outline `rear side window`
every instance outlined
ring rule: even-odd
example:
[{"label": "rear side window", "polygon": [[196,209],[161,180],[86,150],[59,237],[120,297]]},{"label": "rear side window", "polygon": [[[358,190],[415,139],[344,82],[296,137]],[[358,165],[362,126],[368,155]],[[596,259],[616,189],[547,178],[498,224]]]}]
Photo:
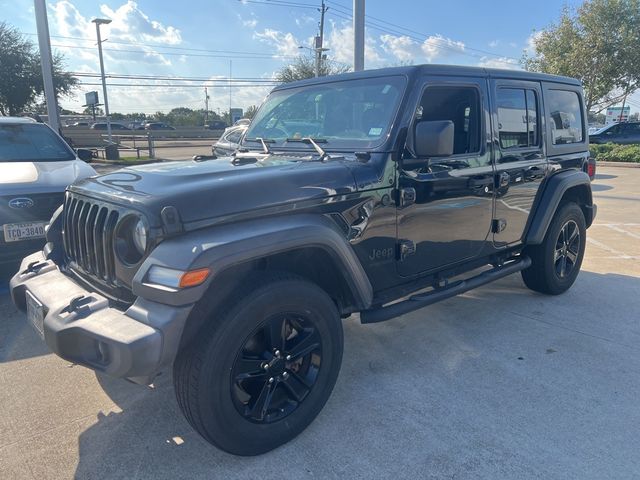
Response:
[{"label": "rear side window", "polygon": [[497,92],[498,120],[499,137],[501,149],[505,150],[519,148],[537,147],[539,143],[538,112],[538,105],[536,92],[529,89],[507,88],[500,88]]},{"label": "rear side window", "polygon": [[583,121],[581,103],[577,92],[565,90],[549,90],[546,94],[546,107],[549,114],[549,120],[551,127],[551,139],[553,145],[559,145],[577,143],[583,142]]}]

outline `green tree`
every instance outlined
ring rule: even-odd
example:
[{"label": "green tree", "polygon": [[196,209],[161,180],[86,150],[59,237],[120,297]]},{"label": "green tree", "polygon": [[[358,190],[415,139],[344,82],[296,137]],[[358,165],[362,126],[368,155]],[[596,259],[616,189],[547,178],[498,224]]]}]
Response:
[{"label": "green tree", "polygon": [[[315,77],[315,59],[308,56],[297,56],[293,63],[282,68],[276,75],[276,80],[283,83],[306,79]],[[324,76],[344,73],[349,71],[350,67],[346,65],[337,63],[328,59],[324,59],[321,64],[320,69],[320,76]]]},{"label": "green tree", "polygon": [[523,55],[523,64],[527,70],[570,76],[581,80],[585,90],[585,99],[587,110],[598,112],[613,104],[618,103],[631,93],[640,87],[640,0],[587,0],[574,11],[564,7],[558,22],[549,26],[534,37],[534,55]]},{"label": "green tree", "polygon": [[254,105],[250,105],[245,111],[244,114],[244,118],[247,118],[252,119],[255,115],[258,109],[258,106]]},{"label": "green tree", "polygon": [[[44,89],[39,55],[32,42],[22,36],[19,31],[4,22],[0,22],[0,113],[4,115],[17,115],[26,108],[32,106],[38,96],[42,94]],[[78,84],[78,80],[69,73],[64,71],[64,57],[56,52],[53,57],[54,88],[57,96],[69,95]]]}]

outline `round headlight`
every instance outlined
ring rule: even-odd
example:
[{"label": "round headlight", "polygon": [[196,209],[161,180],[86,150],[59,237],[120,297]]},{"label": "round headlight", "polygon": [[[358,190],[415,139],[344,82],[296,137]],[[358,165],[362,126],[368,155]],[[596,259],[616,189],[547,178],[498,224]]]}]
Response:
[{"label": "round headlight", "polygon": [[146,252],[147,242],[147,229],[145,224],[143,220],[139,219],[136,224],[134,229],[133,236],[133,243],[138,251],[142,256]]},{"label": "round headlight", "polygon": [[116,230],[116,243],[115,248],[118,258],[126,265],[132,266],[138,264],[143,258],[148,246],[148,230],[147,225],[143,218],[137,215],[132,215],[125,216],[119,224]]}]

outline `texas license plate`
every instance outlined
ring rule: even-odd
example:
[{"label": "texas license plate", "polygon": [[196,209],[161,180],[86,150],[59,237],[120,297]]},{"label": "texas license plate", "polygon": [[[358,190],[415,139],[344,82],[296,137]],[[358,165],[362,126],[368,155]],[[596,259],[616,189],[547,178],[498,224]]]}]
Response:
[{"label": "texas license plate", "polygon": [[27,315],[28,319],[38,332],[40,336],[44,338],[44,332],[43,328],[44,318],[44,309],[42,304],[28,291],[26,291],[26,297]]},{"label": "texas license plate", "polygon": [[29,223],[24,223],[6,224],[3,226],[5,242],[13,242],[38,238],[43,238],[45,235],[45,230],[46,222],[31,222]]}]

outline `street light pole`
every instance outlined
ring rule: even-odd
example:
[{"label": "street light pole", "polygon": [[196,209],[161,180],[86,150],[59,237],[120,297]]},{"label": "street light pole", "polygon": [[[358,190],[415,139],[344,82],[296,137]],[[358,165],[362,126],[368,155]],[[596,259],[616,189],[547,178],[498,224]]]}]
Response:
[{"label": "street light pole", "polygon": [[106,119],[107,125],[108,139],[109,143],[112,143],[112,135],[110,117],[107,94],[106,80],[105,75],[102,48],[102,43],[100,31],[100,24],[107,24],[111,23],[111,19],[103,19],[97,18],[91,21],[96,24],[96,30],[100,64],[103,92],[105,112]]},{"label": "street light pole", "polygon": [[354,54],[353,67],[354,71],[360,71],[364,70],[364,60],[365,38],[365,0],[353,0],[353,21],[354,43]]},{"label": "street light pole", "polygon": [[45,0],[34,0],[35,13],[37,28],[43,80],[47,109],[48,119],[48,123],[53,130],[60,133],[60,124],[53,80],[53,74],[51,48]]}]

